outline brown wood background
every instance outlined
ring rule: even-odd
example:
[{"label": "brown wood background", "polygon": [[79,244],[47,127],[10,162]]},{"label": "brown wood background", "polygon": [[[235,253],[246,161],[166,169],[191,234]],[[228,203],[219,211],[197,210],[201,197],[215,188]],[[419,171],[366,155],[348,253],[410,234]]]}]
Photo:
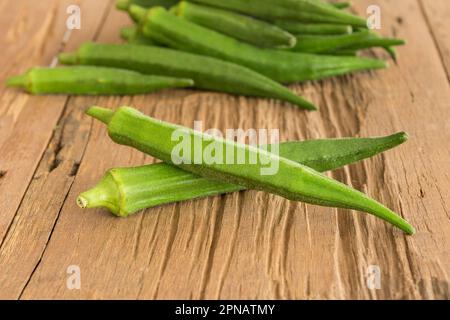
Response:
[{"label": "brown wood background", "polygon": [[[225,299],[445,299],[449,299],[450,241],[449,153],[450,149],[450,36],[450,5],[448,0],[376,0],[382,9],[383,34],[406,38],[409,45],[400,49],[399,63],[384,71],[358,74],[293,87],[321,106],[320,112],[308,113],[274,101],[245,98],[222,94],[188,90],[172,90],[150,95],[133,97],[108,97],[30,96],[22,92],[4,87],[4,79],[36,65],[49,65],[59,51],[72,51],[85,41],[119,42],[119,27],[130,24],[126,15],[115,10],[113,1],[3,0],[0,4],[0,45],[2,52],[0,61],[0,297],[12,299],[59,298],[188,299],[192,298]],[[110,141],[103,126],[83,115],[84,108],[93,104],[108,106],[132,105],[155,117],[192,127],[194,120],[201,120],[210,128],[281,128],[281,140],[353,136],[377,136],[405,130],[412,136],[408,143],[388,153],[334,172],[332,176],[369,194],[403,215],[418,229],[417,235],[409,237],[373,217],[350,211],[325,208],[287,201],[277,196],[251,191],[181,203],[150,209],[126,219],[115,218],[103,210],[82,211],[74,204],[77,194],[94,184],[109,167],[145,164],[153,160],[129,148],[117,146]],[[68,5],[75,2],[82,7],[82,29],[73,31],[68,41],[63,41]],[[375,264],[381,269],[381,290],[371,290],[366,286],[367,268]],[[78,265],[81,271],[81,290],[69,290],[66,285],[69,265]],[[361,15],[373,0],[357,0],[354,7]]]}]

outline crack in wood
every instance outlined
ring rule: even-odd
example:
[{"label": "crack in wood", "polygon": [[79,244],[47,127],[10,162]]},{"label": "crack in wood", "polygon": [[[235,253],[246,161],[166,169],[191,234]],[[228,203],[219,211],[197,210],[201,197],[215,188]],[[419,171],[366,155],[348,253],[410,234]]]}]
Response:
[{"label": "crack in wood", "polygon": [[[58,213],[50,231],[47,239],[42,250],[37,262],[25,283],[18,297],[18,300],[22,300],[21,299],[26,289],[33,277],[35,273],[40,265],[52,236],[55,229],[63,208],[63,204],[58,211]],[[64,204],[68,196],[74,181],[73,179],[62,203]]]},{"label": "crack in wood", "polygon": [[[214,256],[215,251],[219,237],[219,233],[222,223],[224,213],[226,206],[226,202],[224,199],[225,196],[220,196],[221,199],[217,210],[214,214],[214,223],[212,228],[211,237],[209,244],[207,257],[202,273],[203,275],[200,284],[199,299],[205,299],[206,295],[206,289],[210,279],[212,275],[212,267]],[[241,195],[238,196],[241,197]]]},{"label": "crack in wood", "polygon": [[80,166],[80,162],[76,161],[77,162],[74,162],[71,169],[69,173],[69,177],[75,177],[78,172]]},{"label": "crack in wood", "polygon": [[[63,138],[63,132],[66,124],[65,120],[67,107],[71,98],[69,95],[65,101],[56,129],[60,128],[59,134],[54,133],[47,147],[47,153],[56,135],[56,141],[52,144],[56,146],[52,152],[53,156],[48,168],[48,172],[50,173],[59,167],[63,159],[60,158],[60,154],[64,147]],[[73,178],[58,211],[57,217],[52,225],[52,228],[48,236],[47,240],[36,264],[21,290],[18,299],[21,299],[24,293],[41,263],[58,221],[65,202],[71,190],[74,180]],[[114,2],[110,0],[102,16],[101,23],[99,23],[96,31],[94,34],[93,40],[95,41],[99,34],[107,17],[110,12]],[[28,191],[30,186],[28,186],[27,190],[24,194],[16,212],[0,244],[0,249],[1,249],[10,231],[17,214],[22,205],[23,200]],[[69,177],[73,177],[77,174],[81,161],[82,160],[74,162],[68,175]],[[88,132],[88,136],[80,159],[82,159],[86,150],[92,128],[92,121],[91,126]],[[34,177],[40,165],[38,165],[32,177]],[[43,160],[45,153],[44,151],[39,163]],[[65,44],[61,44],[60,47],[64,48]],[[62,128],[59,127],[61,122],[63,122]],[[60,42],[64,43],[64,38]]]},{"label": "crack in wood", "polygon": [[57,168],[63,160],[59,158],[60,153],[63,148],[62,139],[62,135],[59,135],[59,139],[56,141],[55,146],[53,152],[52,160],[51,161],[48,168],[48,172],[50,173]]}]

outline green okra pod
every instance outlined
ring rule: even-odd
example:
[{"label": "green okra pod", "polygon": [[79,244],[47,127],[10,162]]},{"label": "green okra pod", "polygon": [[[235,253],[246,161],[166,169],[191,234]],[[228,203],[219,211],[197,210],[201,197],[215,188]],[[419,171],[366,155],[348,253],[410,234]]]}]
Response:
[{"label": "green okra pod", "polygon": [[[391,57],[395,60],[396,58],[396,52],[394,47],[397,46],[405,45],[406,41],[402,39],[381,37],[374,33],[370,33],[370,36],[357,42],[341,49],[350,50],[356,50],[356,51],[373,48],[377,47],[382,48],[388,52]],[[330,54],[334,54],[333,50],[327,52]]]},{"label": "green okra pod", "polygon": [[341,49],[347,49],[353,45],[365,40],[370,36],[368,31],[359,32],[343,35],[301,35],[297,36],[297,43],[295,47],[290,50],[297,52],[314,53],[320,54],[321,53],[326,53],[333,50],[337,51]]},{"label": "green okra pod", "polygon": [[276,25],[289,32],[296,35],[333,35],[350,34],[353,30],[352,26],[348,25],[334,24],[312,23],[305,23],[296,21],[288,20],[277,20],[273,22],[276,24]]},{"label": "green okra pod", "polygon": [[351,14],[334,7],[328,3],[315,0],[235,0],[191,0],[195,2],[223,8],[239,12],[259,18],[272,20],[279,19],[285,19],[315,22],[326,22],[344,24],[366,28],[367,24],[365,19]]},{"label": "green okra pod", "polygon": [[292,48],[296,43],[296,39],[293,35],[270,23],[237,13],[217,8],[196,4],[186,1],[182,1],[171,10],[178,16],[205,27],[220,32],[229,36],[254,45],[259,47],[274,48]]},{"label": "green okra pod", "polygon": [[[300,201],[324,206],[345,208],[363,211],[376,216],[396,226],[408,234],[412,234],[416,231],[410,224],[392,211],[362,193],[323,175],[312,169],[288,159],[266,150],[215,137],[184,127],[160,121],[146,116],[135,109],[127,107],[122,107],[115,111],[99,107],[90,107],[87,114],[107,124],[109,136],[117,143],[130,146],[191,173],[207,178],[244,187],[268,192],[279,195],[291,200]],[[243,154],[245,162],[238,161]],[[258,159],[254,163],[247,159]]]},{"label": "green okra pod", "polygon": [[163,8],[159,7],[147,10],[137,6],[131,6],[130,13],[141,22],[143,34],[170,47],[184,51],[210,56],[229,61],[246,66],[270,78],[282,83],[291,83],[295,82],[320,79],[332,76],[340,75],[355,71],[385,68],[387,62],[380,60],[356,57],[337,57],[259,48],[245,43],[180,18],[172,14]]},{"label": "green okra pod", "polygon": [[[78,205],[83,208],[94,208],[101,207],[106,208],[116,215],[124,217],[143,209],[169,203],[176,202],[244,190],[242,186],[230,184],[201,177],[165,163],[159,163],[144,166],[128,168],[115,168],[108,171],[97,185],[93,188],[81,193],[77,199]],[[302,164],[320,172],[337,169],[342,166],[370,157],[399,145],[407,140],[407,135],[402,132],[387,137],[371,138],[359,138],[331,139],[287,142],[279,144],[279,152],[280,156]]]},{"label": "green okra pod", "polygon": [[[302,11],[309,13],[313,13],[319,16],[329,17],[336,19],[339,23],[348,24],[362,28],[367,28],[367,22],[365,18],[354,15],[348,12],[343,11],[338,7],[346,6],[341,4],[334,5],[321,0],[276,0],[275,3],[289,10],[291,10],[295,13]],[[269,3],[274,3],[273,1],[269,0],[262,0]]]},{"label": "green okra pod", "polygon": [[167,88],[188,87],[194,84],[193,80],[188,79],[167,77],[141,74],[133,71],[113,68],[84,66],[74,66],[70,67],[42,68],[39,67],[30,69],[29,71],[22,75],[12,77],[7,80],[7,86],[22,87],[28,92],[34,94],[69,94],[100,95],[115,94],[124,95],[148,93]]},{"label": "green okra pod", "polygon": [[67,64],[100,65],[135,70],[143,73],[177,77],[185,77],[193,79],[197,88],[244,95],[271,98],[289,102],[299,107],[310,110],[316,110],[315,106],[280,84],[248,68],[232,63],[213,58],[177,51],[170,49],[151,46],[133,45],[124,44],[120,45],[86,43],[80,47],[76,53],[64,53],[59,56],[60,62]]}]

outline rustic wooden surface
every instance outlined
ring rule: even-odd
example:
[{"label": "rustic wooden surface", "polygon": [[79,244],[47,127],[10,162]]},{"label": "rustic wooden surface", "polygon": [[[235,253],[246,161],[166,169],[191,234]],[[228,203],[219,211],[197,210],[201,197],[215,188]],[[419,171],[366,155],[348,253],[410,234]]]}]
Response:
[{"label": "rustic wooden surface", "polygon": [[[0,298],[15,299],[57,298],[128,299],[216,298],[231,299],[446,299],[450,298],[450,199],[449,195],[450,101],[449,81],[450,77],[450,6],[447,0],[376,0],[382,9],[383,34],[407,38],[408,45],[400,49],[399,63],[384,71],[359,74],[293,87],[320,105],[321,112],[307,113],[277,102],[189,90],[172,90],[150,95],[133,97],[104,97],[32,96],[4,87],[5,78],[35,65],[49,65],[58,52],[74,50],[84,41],[119,42],[118,29],[130,23],[124,14],[115,10],[112,0],[77,1],[82,11],[82,28],[64,39],[67,6],[74,2],[63,0],[30,1],[4,0],[0,4],[0,44],[2,51],[0,62],[0,198]],[[410,238],[373,217],[350,211],[325,208],[292,202],[260,192],[250,191],[152,208],[126,219],[115,218],[103,210],[82,211],[74,204],[77,194],[93,185],[109,167],[145,164],[154,161],[129,148],[117,146],[108,139],[104,126],[83,115],[84,108],[93,104],[108,106],[132,105],[155,117],[192,127],[194,120],[202,120],[209,128],[280,128],[282,140],[332,137],[385,135],[398,131],[408,131],[411,137],[407,144],[385,154],[334,172],[332,176],[369,194],[403,215],[417,228],[417,234]],[[375,290],[366,287],[367,270],[371,265],[380,266],[382,288]],[[68,268],[72,265],[80,266],[81,289],[67,289]],[[372,0],[357,0],[354,9],[363,14]]]}]

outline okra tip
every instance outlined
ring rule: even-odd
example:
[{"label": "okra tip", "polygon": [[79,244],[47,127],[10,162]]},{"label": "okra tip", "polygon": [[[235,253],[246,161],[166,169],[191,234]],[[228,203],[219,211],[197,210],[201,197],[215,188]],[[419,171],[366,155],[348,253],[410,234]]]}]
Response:
[{"label": "okra tip", "polygon": [[304,109],[310,111],[317,111],[318,109],[318,107],[314,104],[311,102],[307,101],[307,100],[300,97],[299,96],[298,102],[297,100],[296,105],[302,109]]},{"label": "okra tip", "polygon": [[402,143],[405,142],[409,139],[409,134],[406,132],[399,132],[393,135]]},{"label": "okra tip", "polygon": [[393,223],[396,226],[408,235],[413,235],[416,233],[416,229],[408,222],[400,217],[398,217],[398,220],[400,220]]},{"label": "okra tip", "polygon": [[287,91],[287,96],[282,97],[287,101],[293,104],[301,109],[312,111],[317,111],[318,107],[314,104],[301,96],[298,95],[293,92],[289,91]]},{"label": "okra tip", "polygon": [[195,85],[195,81],[191,79],[179,78],[177,78],[173,80],[173,85],[177,87],[193,87]]},{"label": "okra tip", "polygon": [[408,224],[407,225],[404,231],[409,235],[414,235],[416,232],[416,230],[412,225]]},{"label": "okra tip", "polygon": [[373,200],[369,199],[372,203],[362,211],[367,212],[390,223],[409,235],[414,235],[416,232],[415,228],[407,221],[399,215],[387,208],[377,202]]},{"label": "okra tip", "polygon": [[106,108],[95,106],[91,106],[93,107],[88,108],[85,113],[90,116],[106,124],[108,124],[115,112],[111,110]]},{"label": "okra tip", "polygon": [[400,145],[408,141],[409,137],[408,133],[404,132],[398,132],[391,135],[385,137],[380,139],[384,139],[387,143],[393,147]]}]

